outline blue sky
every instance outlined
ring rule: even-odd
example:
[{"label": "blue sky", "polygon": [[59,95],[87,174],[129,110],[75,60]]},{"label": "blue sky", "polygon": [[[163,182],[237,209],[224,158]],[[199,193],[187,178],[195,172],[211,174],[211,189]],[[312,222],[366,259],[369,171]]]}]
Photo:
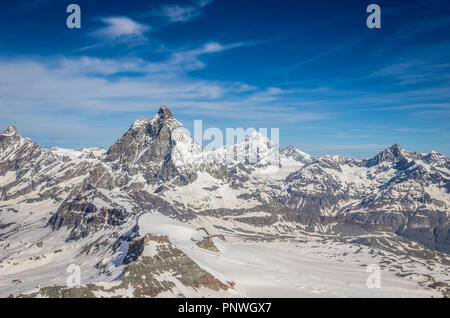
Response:
[{"label": "blue sky", "polygon": [[[75,147],[92,146],[109,147],[137,118],[151,118],[162,103],[168,105],[179,120],[191,130],[194,119],[202,119],[204,127],[280,128],[280,146],[291,144],[313,155],[340,154],[360,158],[369,157],[396,142],[406,149],[421,152],[437,151],[450,155],[450,8],[447,1],[309,1],[177,0],[147,1],[16,0],[0,2],[0,128],[14,124],[22,134],[45,146]],[[381,29],[367,29],[365,22],[367,17],[366,8],[372,2],[381,6]],[[81,6],[81,29],[68,29],[66,8],[71,2]]]}]

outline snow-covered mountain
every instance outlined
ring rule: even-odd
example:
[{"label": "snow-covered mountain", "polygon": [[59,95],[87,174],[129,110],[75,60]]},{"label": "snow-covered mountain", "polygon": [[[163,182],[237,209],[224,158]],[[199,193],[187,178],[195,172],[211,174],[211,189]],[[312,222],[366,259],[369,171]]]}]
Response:
[{"label": "snow-covered mountain", "polygon": [[[58,297],[118,296],[133,297],[226,296],[405,296],[450,295],[450,234],[450,160],[439,153],[422,154],[406,151],[396,144],[367,160],[355,160],[338,156],[313,157],[291,146],[281,150],[269,139],[255,132],[241,142],[212,151],[206,151],[187,133],[168,108],[163,106],[151,120],[136,120],[129,130],[108,149],[90,148],[75,150],[56,148],[46,149],[22,137],[12,125],[0,135],[0,291],[0,295],[17,294]],[[378,291],[366,288],[366,264],[380,264],[386,286]],[[81,265],[82,288],[66,288],[66,268],[71,264]]]}]

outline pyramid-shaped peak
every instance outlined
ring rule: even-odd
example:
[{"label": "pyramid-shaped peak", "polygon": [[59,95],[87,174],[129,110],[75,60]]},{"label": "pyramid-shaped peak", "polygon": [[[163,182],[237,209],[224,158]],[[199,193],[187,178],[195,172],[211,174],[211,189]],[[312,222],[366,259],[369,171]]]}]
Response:
[{"label": "pyramid-shaped peak", "polygon": [[11,125],[1,134],[0,135],[0,153],[3,148],[13,144],[18,143],[23,139],[16,129],[15,126]]},{"label": "pyramid-shaped peak", "polygon": [[18,131],[17,130],[14,125],[10,125],[2,134],[4,136],[8,136],[19,135]]},{"label": "pyramid-shaped peak", "polygon": [[[143,165],[155,159],[155,161],[162,159],[158,156],[162,154],[167,155],[173,146],[173,132],[182,127],[182,124],[175,119],[167,106],[161,106],[158,113],[154,115],[152,119],[139,119],[134,121],[130,129],[110,147],[107,153],[107,160],[112,161],[120,159],[123,164],[127,165],[131,165],[140,160]],[[157,150],[151,150],[151,145],[156,144],[155,148],[162,148]],[[148,156],[142,154],[148,150]]]},{"label": "pyramid-shaped peak", "polygon": [[391,147],[387,148],[393,152],[401,152],[402,150],[401,146],[398,144],[397,143],[393,144]]},{"label": "pyramid-shaped peak", "polygon": [[396,143],[394,144],[382,152],[385,154],[388,154],[395,158],[400,158],[404,156],[404,151],[400,145]]},{"label": "pyramid-shaped peak", "polygon": [[166,119],[170,118],[174,118],[173,114],[172,113],[168,107],[163,105],[163,106],[160,107],[158,111],[158,115],[163,118]]},{"label": "pyramid-shaped peak", "polygon": [[290,145],[283,149],[284,152],[289,152],[296,151],[297,149],[294,145]]},{"label": "pyramid-shaped peak", "polygon": [[166,106],[161,106],[158,111],[154,116],[152,119],[139,119],[134,121],[131,127],[131,131],[132,130],[138,131],[144,128],[147,129],[149,124],[150,126],[157,125],[161,125],[165,123],[170,123],[168,124],[175,127],[173,128],[176,128],[182,125],[177,121],[176,121],[172,113],[168,107]]},{"label": "pyramid-shaped peak", "polygon": [[283,154],[287,157],[289,157],[301,162],[306,162],[311,160],[311,156],[308,154],[298,149],[293,145],[290,145],[288,146],[282,150],[282,154]]},{"label": "pyramid-shaped peak", "polygon": [[396,143],[379,153],[377,156],[393,158],[397,158],[401,156],[402,156],[403,150],[399,144]]},{"label": "pyramid-shaped peak", "polygon": [[239,141],[238,144],[242,144],[255,146],[268,147],[277,147],[277,145],[270,138],[256,130],[245,136],[244,141],[243,139],[240,143]]},{"label": "pyramid-shaped peak", "polygon": [[367,162],[369,166],[371,166],[379,164],[383,162],[391,162],[393,163],[398,161],[404,159],[404,155],[405,155],[403,150],[398,143],[393,144],[393,145],[377,154],[374,158],[368,160]]}]

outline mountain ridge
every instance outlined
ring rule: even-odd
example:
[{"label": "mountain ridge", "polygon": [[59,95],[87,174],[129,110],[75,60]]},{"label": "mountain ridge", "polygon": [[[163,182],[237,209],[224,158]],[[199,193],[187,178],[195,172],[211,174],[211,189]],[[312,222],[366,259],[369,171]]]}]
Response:
[{"label": "mountain ridge", "polygon": [[[4,261],[24,257],[20,262],[25,262],[28,248],[17,246],[18,240],[28,240],[34,246],[42,241],[45,246],[56,239],[55,250],[71,250],[71,246],[80,246],[65,258],[93,260],[88,270],[107,280],[118,277],[125,267],[135,263],[123,263],[123,257],[130,253],[130,243],[144,239],[137,225],[141,217],[160,213],[169,224],[174,219],[207,231],[201,239],[191,238],[196,242],[206,242],[182,251],[189,256],[190,250],[213,243],[218,245],[227,244],[213,239],[224,236],[231,240],[251,238],[261,243],[267,240],[309,238],[317,236],[331,237],[345,245],[354,243],[381,251],[416,257],[441,264],[450,264],[449,218],[450,214],[450,165],[448,157],[437,153],[421,154],[404,150],[396,143],[369,159],[357,160],[336,156],[312,157],[291,146],[281,150],[269,139],[257,133],[249,136],[239,143],[213,151],[204,150],[184,129],[167,107],[162,107],[152,119],[138,120],[107,150],[92,148],[73,150],[58,148],[44,148],[22,137],[12,125],[0,137],[0,246],[6,250]],[[230,287],[225,278],[220,282]],[[142,260],[131,256],[126,259]]]},{"label": "mountain ridge", "polygon": [[[392,153],[392,149],[394,149],[395,153],[392,158],[400,157],[402,152],[417,154],[422,157],[428,157],[428,160],[434,160],[442,158],[449,158],[444,154],[436,151],[432,151],[427,153],[417,153],[404,150],[399,144],[395,143],[390,146],[380,151],[372,157],[368,158],[360,159],[338,155],[326,155],[315,157],[307,153],[302,151],[293,145],[289,145],[282,149],[280,149],[280,152],[292,156],[296,153],[307,158],[318,158],[323,157],[339,159],[339,158],[348,159],[354,161],[361,161],[366,162],[369,164],[373,164],[373,162],[382,162],[387,159],[385,157]],[[11,137],[9,136],[17,135],[25,139],[32,140],[26,137],[22,137],[14,125],[10,125],[0,136],[0,138]],[[136,128],[137,129],[144,124],[149,124],[153,119],[138,119],[133,122],[129,129],[124,135]],[[94,149],[105,150],[107,153],[115,143],[107,148],[99,147],[87,147],[82,149]],[[63,148],[54,146],[50,146],[42,149],[46,149],[57,148],[63,150],[79,150],[74,148]],[[175,119],[167,106],[163,106],[171,113],[171,117]],[[266,138],[270,140],[270,138],[264,137]]]}]

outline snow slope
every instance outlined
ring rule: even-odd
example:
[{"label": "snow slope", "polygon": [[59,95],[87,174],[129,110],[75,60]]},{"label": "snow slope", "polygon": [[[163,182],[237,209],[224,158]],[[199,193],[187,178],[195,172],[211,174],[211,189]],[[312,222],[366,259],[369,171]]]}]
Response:
[{"label": "snow slope", "polygon": [[221,252],[217,253],[204,250],[196,246],[193,238],[197,232],[195,227],[167,217],[156,212],[143,214],[139,219],[140,232],[167,235],[173,244],[182,250],[194,260],[203,268],[221,280],[236,282],[236,292],[243,296],[252,297],[423,297],[438,296],[438,292],[421,287],[413,280],[403,279],[388,271],[382,271],[381,276],[382,281],[381,288],[368,288],[366,282],[369,275],[367,268],[367,264],[377,264],[381,258],[370,254],[367,248],[355,255],[354,251],[362,249],[358,246],[350,246],[334,242],[309,241],[305,242],[247,242],[236,238],[232,241],[225,241],[215,238],[214,242]]}]

